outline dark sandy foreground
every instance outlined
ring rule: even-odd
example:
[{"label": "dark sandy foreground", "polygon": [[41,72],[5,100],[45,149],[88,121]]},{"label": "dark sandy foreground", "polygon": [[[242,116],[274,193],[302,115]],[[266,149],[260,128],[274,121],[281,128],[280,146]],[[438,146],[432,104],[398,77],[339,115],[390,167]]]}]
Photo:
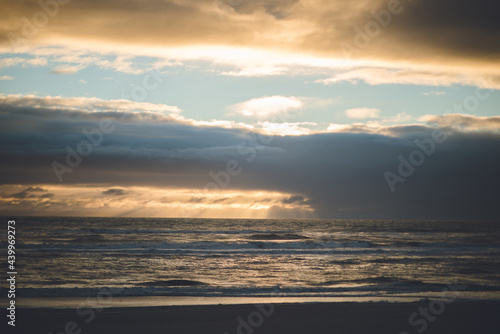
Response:
[{"label": "dark sandy foreground", "polygon": [[[421,333],[455,334],[459,333],[476,334],[500,333],[500,302],[457,302],[446,304],[443,312],[436,316],[428,315],[433,322],[419,315],[414,318],[414,326],[409,325],[409,317],[421,307],[428,308],[429,302],[414,303],[328,303],[294,304],[265,304],[259,309],[254,305],[183,306],[167,307],[121,308],[114,308],[98,310],[86,309],[79,316],[75,309],[17,309],[16,329],[8,328],[7,333],[50,333],[55,334],[110,333],[185,333],[226,334],[292,333],[316,334],[321,333],[376,334]],[[434,308],[438,313],[442,310]]]}]

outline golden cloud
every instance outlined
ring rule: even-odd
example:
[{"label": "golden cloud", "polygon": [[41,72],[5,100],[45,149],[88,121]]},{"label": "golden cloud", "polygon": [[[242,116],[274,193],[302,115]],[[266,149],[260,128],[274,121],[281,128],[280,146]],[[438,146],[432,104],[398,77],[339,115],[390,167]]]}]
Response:
[{"label": "golden cloud", "polygon": [[[371,0],[353,1],[331,0],[287,0],[273,1],[223,0],[207,1],[185,0],[131,0],[120,2],[119,6],[112,0],[97,1],[57,0],[15,2],[2,0],[0,18],[0,42],[7,51],[14,45],[40,46],[55,45],[128,55],[142,53],[170,58],[189,57],[210,58],[216,62],[238,64],[240,68],[234,71],[225,71],[226,75],[263,75],[288,73],[296,65],[342,67],[365,65],[364,72],[331,77],[333,81],[360,78],[376,84],[390,82],[410,84],[421,83],[439,85],[460,82],[460,73],[475,77],[464,79],[466,84],[478,84],[479,78],[485,77],[498,89],[500,80],[500,46],[495,41],[500,31],[494,2],[484,0],[457,5],[451,0],[419,2],[392,0]],[[381,66],[400,69],[381,82],[373,71]],[[100,60],[100,65],[133,72],[125,58],[118,64],[106,64],[106,60]],[[267,57],[270,53],[278,55],[275,59]],[[421,68],[415,69],[417,63]]]},{"label": "golden cloud", "polygon": [[[179,217],[257,217],[264,218],[272,215],[272,211],[279,210],[281,214],[288,212],[292,216],[298,213],[308,213],[312,216],[312,208],[307,204],[307,200],[299,195],[269,191],[238,191],[232,190],[206,191],[191,189],[144,187],[111,187],[103,185],[40,185],[27,187],[19,185],[2,185],[0,189],[0,207],[2,211],[14,214],[26,213],[28,209],[36,209],[36,215],[62,215],[66,214],[92,216]],[[290,200],[298,198],[302,200]]]}]

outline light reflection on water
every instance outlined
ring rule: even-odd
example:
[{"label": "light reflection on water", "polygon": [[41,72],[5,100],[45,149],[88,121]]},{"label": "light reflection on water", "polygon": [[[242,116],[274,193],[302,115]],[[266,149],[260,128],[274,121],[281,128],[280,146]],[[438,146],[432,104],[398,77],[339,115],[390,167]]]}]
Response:
[{"label": "light reflection on water", "polygon": [[[25,295],[80,296],[96,293],[93,289],[104,287],[125,288],[123,292],[129,295],[208,296],[295,296],[352,298],[369,294],[369,298],[380,298],[405,294],[415,296],[441,291],[446,284],[454,280],[468,286],[468,293],[484,297],[496,295],[500,288],[500,226],[496,224],[462,223],[402,222],[258,220],[205,219],[195,220],[167,219],[106,218],[25,218],[25,222],[19,227],[19,246],[23,256],[17,261],[21,272],[19,287],[27,289]],[[181,286],[169,284],[173,280],[186,282]],[[190,285],[189,281],[198,282],[201,285]]]}]

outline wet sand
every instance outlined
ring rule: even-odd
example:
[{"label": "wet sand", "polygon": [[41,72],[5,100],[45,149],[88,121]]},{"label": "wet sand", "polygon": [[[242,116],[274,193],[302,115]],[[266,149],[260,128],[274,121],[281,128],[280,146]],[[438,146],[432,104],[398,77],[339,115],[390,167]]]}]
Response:
[{"label": "wet sand", "polygon": [[[136,307],[93,309],[89,308],[79,310],[38,308],[17,310],[15,329],[9,326],[7,333],[50,333],[54,334],[113,333],[180,333],[257,334],[262,333],[277,334],[281,333],[294,334],[342,333],[349,334],[365,333],[379,334],[422,333],[451,334],[464,333],[498,334],[500,326],[500,302],[489,301],[473,302],[456,302],[448,304],[431,303],[429,301],[414,303],[316,303],[241,305],[166,306],[158,307]],[[408,322],[413,313],[413,325]]]}]

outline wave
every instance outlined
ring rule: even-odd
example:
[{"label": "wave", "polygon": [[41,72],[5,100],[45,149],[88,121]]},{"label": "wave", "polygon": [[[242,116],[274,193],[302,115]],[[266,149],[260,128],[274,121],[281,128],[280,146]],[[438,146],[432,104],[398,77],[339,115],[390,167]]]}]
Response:
[{"label": "wave", "polygon": [[146,286],[153,286],[158,287],[162,286],[169,287],[192,286],[200,286],[209,285],[208,283],[200,282],[201,281],[187,280],[180,279],[178,280],[156,281],[146,282],[140,283],[137,285]]},{"label": "wave", "polygon": [[63,228],[57,230],[51,231],[51,234],[60,234],[64,235],[81,234],[128,235],[132,234],[137,235],[149,234],[153,235],[172,234],[205,234],[209,235],[214,234],[240,235],[266,233],[274,234],[287,233],[294,233],[290,230],[275,230],[269,231],[253,230],[216,230],[198,230],[166,229],[137,229],[133,228],[129,229],[117,228],[75,228],[73,229]]},{"label": "wave", "polygon": [[[20,295],[24,297],[94,297],[104,293],[118,297],[123,296],[186,296],[209,297],[217,296],[234,297],[300,297],[317,296],[321,297],[336,296],[379,296],[383,293],[387,295],[416,293],[420,295],[431,292],[442,292],[448,285],[428,283],[417,281],[413,285],[408,282],[404,284],[398,283],[390,284],[384,279],[374,280],[379,284],[369,284],[370,278],[349,286],[336,286],[331,282],[318,283],[300,287],[268,286],[257,287],[253,286],[237,286],[227,287],[202,284],[187,285],[158,285],[153,282],[146,282],[140,286],[111,286],[75,288],[60,287],[28,288],[19,288]],[[500,292],[500,287],[488,285],[479,285],[469,284],[463,292],[476,292],[480,294],[486,292]],[[196,282],[198,281],[179,280],[179,284],[183,282]],[[0,293],[7,292],[3,287]]]},{"label": "wave", "polygon": [[[498,250],[478,245],[471,247],[453,247],[448,244],[426,244],[420,243],[418,247],[397,247],[390,243],[376,245],[368,241],[327,241],[306,237],[306,239],[297,238],[301,235],[286,234],[278,237],[272,234],[259,234],[260,240],[246,237],[205,241],[178,242],[170,241],[116,240],[103,240],[98,236],[84,236],[70,240],[36,243],[18,243],[27,256],[36,257],[49,253],[56,258],[59,254],[74,253],[105,253],[120,256],[124,254],[149,256],[154,255],[187,255],[204,257],[209,256],[228,257],[234,255],[320,255],[359,255],[363,254],[384,255],[384,258],[364,258],[363,262],[388,263],[417,263],[422,261],[433,262],[440,262],[434,257],[442,255],[444,250],[450,256],[480,254],[491,257],[490,253]],[[357,260],[332,259],[331,265],[357,265]]]},{"label": "wave", "polygon": [[316,283],[313,285],[324,286],[332,286],[342,284],[359,284],[364,285],[368,284],[371,285],[386,285],[403,284],[412,285],[415,287],[420,287],[426,285],[429,287],[433,287],[437,285],[433,284],[429,284],[422,281],[414,280],[408,280],[399,278],[379,276],[380,277],[371,277],[362,279],[346,280],[332,280]]},{"label": "wave", "polygon": [[242,241],[220,242],[213,241],[181,242],[129,242],[125,243],[115,242],[103,242],[92,244],[80,242],[72,243],[53,243],[31,244],[20,244],[19,246],[23,248],[25,252],[101,252],[154,253],[177,254],[181,253],[206,254],[216,254],[259,253],[266,252],[275,254],[278,253],[303,253],[307,254],[314,253],[319,254],[333,252],[379,252],[384,250],[371,248],[368,242],[312,242],[310,241],[272,240],[270,241]]},{"label": "wave", "polygon": [[289,233],[281,234],[272,233],[268,234],[254,234],[247,237],[247,239],[256,240],[296,240],[311,239],[308,237],[297,234]]}]

